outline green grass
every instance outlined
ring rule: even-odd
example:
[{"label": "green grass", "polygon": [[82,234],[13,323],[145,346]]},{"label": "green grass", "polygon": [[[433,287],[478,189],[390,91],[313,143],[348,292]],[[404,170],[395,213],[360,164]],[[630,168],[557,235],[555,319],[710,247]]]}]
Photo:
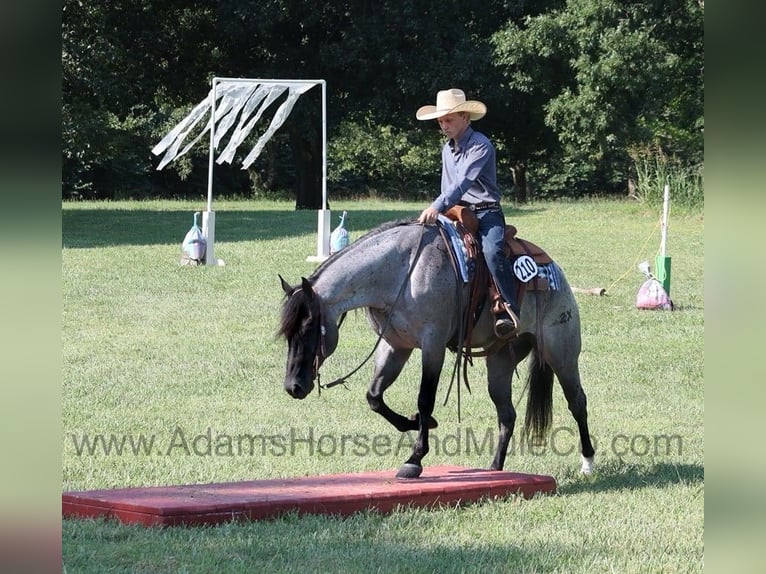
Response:
[{"label": "green grass", "polygon": [[[574,424],[558,386],[554,391],[554,435],[535,452],[515,442],[505,469],[555,476],[559,493],[526,501],[511,497],[458,508],[434,510],[403,508],[385,517],[369,511],[349,518],[288,516],[268,522],[226,524],[215,527],[149,529],[100,520],[63,521],[63,561],[66,572],[418,572],[701,572],[704,547],[704,299],[704,218],[700,215],[671,216],[668,250],[673,259],[671,295],[678,309],[673,312],[638,311],[633,304],[643,278],[635,269],[635,261],[653,261],[659,241],[658,214],[638,204],[609,201],[532,203],[505,213],[522,236],[542,246],[561,264],[573,286],[609,288],[605,297],[578,295],[583,325],[582,378],[588,398],[591,432],[597,445],[595,474],[580,476]],[[316,252],[316,214],[279,202],[216,202],[216,256],[226,261],[226,267],[180,267],[180,243],[200,202],[63,203],[63,291],[62,490],[246,480],[325,473],[397,468],[409,454],[408,442],[366,406],[365,393],[371,370],[369,364],[350,380],[349,391],[340,387],[295,402],[282,389],[286,344],[274,337],[282,299],[277,272],[293,284],[316,267],[305,259]],[[469,372],[473,393],[463,393],[460,423],[454,395],[443,405],[451,364],[444,371],[435,414],[440,424],[434,435],[441,443],[423,462],[488,467],[492,449],[469,448],[467,437],[494,436],[495,414],[484,385],[485,369],[480,359]],[[353,313],[342,327],[339,349],[323,366],[325,381],[347,373],[365,357],[376,340],[361,313]],[[341,210],[348,210],[352,240],[382,221],[417,215],[421,203],[349,202],[333,203],[333,226]],[[155,438],[151,453],[77,453],[84,437]],[[387,396],[393,409],[414,413],[419,372],[417,352]],[[267,448],[236,452],[239,436],[289,436],[316,441],[295,443],[294,453]],[[343,434],[390,442],[388,448],[340,448]],[[523,383],[516,379],[513,390],[520,421],[524,414]]]}]

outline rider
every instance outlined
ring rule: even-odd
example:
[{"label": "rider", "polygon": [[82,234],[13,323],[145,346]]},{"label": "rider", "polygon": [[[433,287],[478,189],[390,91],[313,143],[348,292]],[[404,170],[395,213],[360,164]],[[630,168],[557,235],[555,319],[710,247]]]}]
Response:
[{"label": "rider", "polygon": [[496,178],[496,154],[494,146],[486,136],[471,127],[471,121],[481,119],[486,113],[486,105],[479,101],[467,100],[463,91],[458,89],[450,89],[437,92],[436,105],[424,105],[416,111],[417,120],[437,120],[442,131],[448,138],[442,149],[441,193],[420,215],[417,221],[421,224],[434,224],[439,215],[455,205],[462,205],[472,210],[479,221],[479,231],[483,253],[489,270],[505,303],[505,312],[496,317],[495,332],[500,338],[509,338],[516,334],[519,325],[517,297],[517,285],[510,262],[503,252],[505,221],[500,202],[501,197]]}]

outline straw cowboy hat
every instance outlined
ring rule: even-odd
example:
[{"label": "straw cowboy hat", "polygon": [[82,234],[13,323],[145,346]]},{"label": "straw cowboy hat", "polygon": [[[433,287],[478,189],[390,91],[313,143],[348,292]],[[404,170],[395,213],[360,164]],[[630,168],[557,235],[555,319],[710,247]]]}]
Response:
[{"label": "straw cowboy hat", "polygon": [[479,101],[473,100],[466,100],[465,93],[459,89],[440,90],[437,94],[436,105],[429,105],[423,106],[416,111],[416,118],[419,120],[426,120],[435,119],[451,113],[464,112],[468,112],[471,120],[477,120],[483,117],[486,113],[487,109],[485,104]]}]

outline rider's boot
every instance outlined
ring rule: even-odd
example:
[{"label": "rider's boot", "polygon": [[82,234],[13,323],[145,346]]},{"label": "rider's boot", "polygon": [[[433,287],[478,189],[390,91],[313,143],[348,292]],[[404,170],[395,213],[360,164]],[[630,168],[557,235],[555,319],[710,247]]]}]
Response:
[{"label": "rider's boot", "polygon": [[520,322],[518,316],[510,306],[510,305],[504,302],[502,311],[495,316],[495,323],[494,327],[495,333],[499,338],[505,339],[509,339],[513,337],[517,334],[518,328]]}]

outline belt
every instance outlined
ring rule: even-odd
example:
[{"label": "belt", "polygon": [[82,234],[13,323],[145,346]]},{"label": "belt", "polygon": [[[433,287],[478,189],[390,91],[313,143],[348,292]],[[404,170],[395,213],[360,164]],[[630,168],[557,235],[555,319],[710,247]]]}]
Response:
[{"label": "belt", "polygon": [[481,202],[472,204],[468,203],[462,205],[467,208],[474,212],[479,212],[488,210],[493,209],[500,209],[500,205],[499,202]]}]

